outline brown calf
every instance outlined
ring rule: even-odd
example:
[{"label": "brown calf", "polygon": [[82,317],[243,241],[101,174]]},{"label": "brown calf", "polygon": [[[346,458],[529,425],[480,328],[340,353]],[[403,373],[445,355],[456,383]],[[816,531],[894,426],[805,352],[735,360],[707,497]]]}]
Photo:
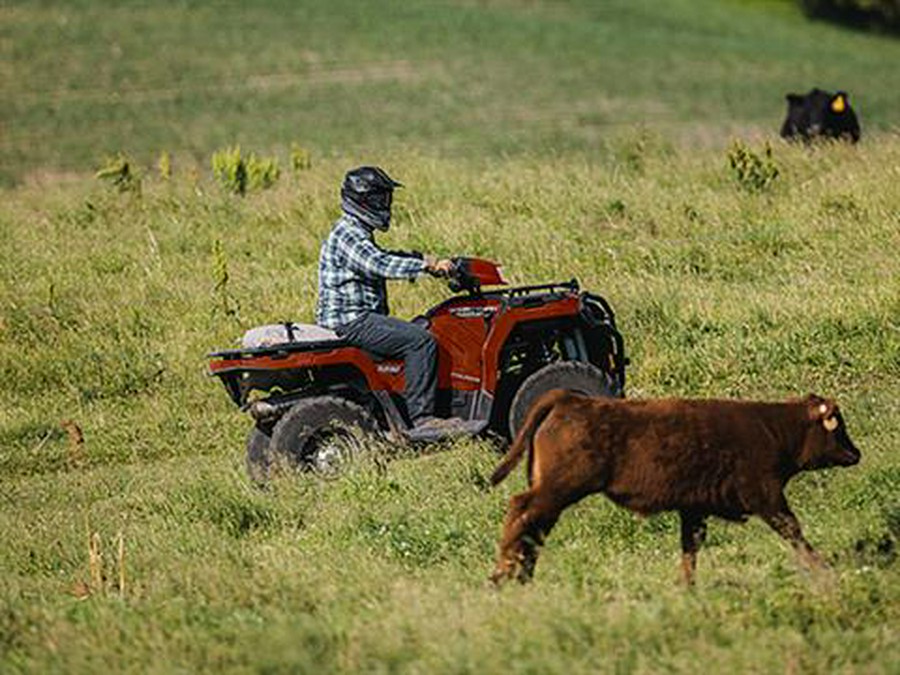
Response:
[{"label": "brown calf", "polygon": [[835,403],[817,396],[780,403],[715,400],[627,400],[584,396],[562,390],[549,391],[533,406],[521,430],[491,478],[494,486],[503,480],[528,451],[528,490],[511,498],[499,548],[499,557],[492,579],[496,584],[514,576],[524,583],[532,577],[539,548],[565,508],[592,493],[603,493],[616,503],[644,515],[674,509],[680,513],[683,574],[687,583],[692,584],[697,551],[704,539],[709,515],[744,522],[750,514],[759,516],[794,547],[808,565],[822,565],[821,560],[803,536],[799,522],[789,508],[783,490],[788,480],[801,471],[857,464],[861,455],[847,434],[842,417]]}]

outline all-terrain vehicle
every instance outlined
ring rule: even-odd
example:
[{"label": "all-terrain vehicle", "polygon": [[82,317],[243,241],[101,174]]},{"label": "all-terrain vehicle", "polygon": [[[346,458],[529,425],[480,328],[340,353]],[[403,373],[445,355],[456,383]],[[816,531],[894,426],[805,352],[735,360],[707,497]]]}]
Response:
[{"label": "all-terrain vehicle", "polygon": [[[498,265],[484,259],[455,257],[448,281],[454,295],[415,319],[433,333],[438,346],[438,387],[436,415],[474,421],[473,429],[510,439],[520,427],[531,404],[546,390],[560,387],[591,395],[624,396],[627,357],[611,306],[600,296],[580,289],[576,280],[532,286],[484,289],[507,284]],[[348,344],[332,332],[317,326],[288,323],[248,331],[241,348],[210,353],[210,373],[221,380],[234,402],[255,419],[247,441],[247,469],[254,480],[265,480],[272,460],[283,459],[296,466],[327,473],[344,459],[351,428],[401,437],[410,426],[403,397],[403,361],[382,359]]]}]

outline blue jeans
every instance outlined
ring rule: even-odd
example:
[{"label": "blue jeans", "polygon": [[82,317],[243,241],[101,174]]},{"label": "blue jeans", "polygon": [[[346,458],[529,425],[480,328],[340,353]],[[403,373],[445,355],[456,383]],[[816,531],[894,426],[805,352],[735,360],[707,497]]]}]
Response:
[{"label": "blue jeans", "polygon": [[414,424],[420,418],[434,414],[437,377],[437,345],[432,335],[423,327],[395,318],[370,312],[336,328],[335,333],[352,345],[385,358],[400,358],[404,359],[405,395],[408,415]]}]

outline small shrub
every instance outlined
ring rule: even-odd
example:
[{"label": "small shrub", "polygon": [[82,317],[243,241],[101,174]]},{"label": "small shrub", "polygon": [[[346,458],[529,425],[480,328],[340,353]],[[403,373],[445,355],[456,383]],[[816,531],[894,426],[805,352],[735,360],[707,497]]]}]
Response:
[{"label": "small shrub", "polygon": [[214,288],[213,293],[214,297],[213,314],[220,312],[229,318],[239,318],[240,308],[238,301],[232,295],[229,288],[230,275],[228,269],[228,262],[221,241],[217,239],[214,243],[213,256],[214,272]]},{"label": "small shrub", "polygon": [[215,177],[222,187],[228,191],[242,196],[246,194],[248,189],[266,189],[275,184],[280,176],[277,158],[261,158],[252,153],[244,158],[240,146],[234,146],[214,153],[212,157],[212,168]]},{"label": "small shrub", "polygon": [[95,174],[96,178],[107,181],[120,192],[140,193],[141,185],[141,180],[139,174],[132,167],[130,160],[125,156],[120,154],[113,157],[108,158],[105,163]]},{"label": "small shrub", "polygon": [[779,169],[773,158],[771,146],[767,143],[762,157],[755,153],[740,141],[735,141],[728,153],[728,160],[734,176],[740,187],[751,192],[760,192],[768,189],[779,175]]},{"label": "small shrub", "polygon": [[215,152],[211,159],[213,173],[216,179],[224,189],[235,194],[244,195],[247,189],[247,168],[241,153],[240,145]]},{"label": "small shrub", "polygon": [[172,176],[171,154],[164,150],[160,155],[157,164],[158,171],[161,179],[168,182]]},{"label": "small shrub", "polygon": [[312,165],[310,152],[306,149],[296,144],[292,144],[290,157],[291,167],[294,172],[304,171],[310,169]]},{"label": "small shrub", "polygon": [[247,158],[247,167],[248,185],[250,189],[266,189],[274,185],[280,176],[280,170],[276,158],[259,158],[252,154]]},{"label": "small shrub", "polygon": [[612,218],[618,218],[624,216],[627,210],[627,204],[622,200],[617,198],[607,201],[605,208],[606,213]]},{"label": "small shrub", "polygon": [[79,579],[73,586],[71,591],[77,598],[82,600],[94,594],[105,595],[114,592],[121,597],[125,597],[126,589],[126,568],[125,564],[126,550],[126,540],[121,530],[111,542],[113,548],[104,550],[101,536],[98,532],[94,531],[89,533],[87,541],[89,582]]}]

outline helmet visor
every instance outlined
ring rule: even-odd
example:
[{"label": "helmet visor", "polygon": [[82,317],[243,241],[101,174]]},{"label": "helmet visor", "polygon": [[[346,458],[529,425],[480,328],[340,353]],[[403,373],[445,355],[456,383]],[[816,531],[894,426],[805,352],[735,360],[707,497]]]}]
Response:
[{"label": "helmet visor", "polygon": [[374,210],[381,211],[386,211],[390,210],[392,203],[392,191],[388,190],[383,191],[376,191],[365,195],[364,199],[366,206]]}]

